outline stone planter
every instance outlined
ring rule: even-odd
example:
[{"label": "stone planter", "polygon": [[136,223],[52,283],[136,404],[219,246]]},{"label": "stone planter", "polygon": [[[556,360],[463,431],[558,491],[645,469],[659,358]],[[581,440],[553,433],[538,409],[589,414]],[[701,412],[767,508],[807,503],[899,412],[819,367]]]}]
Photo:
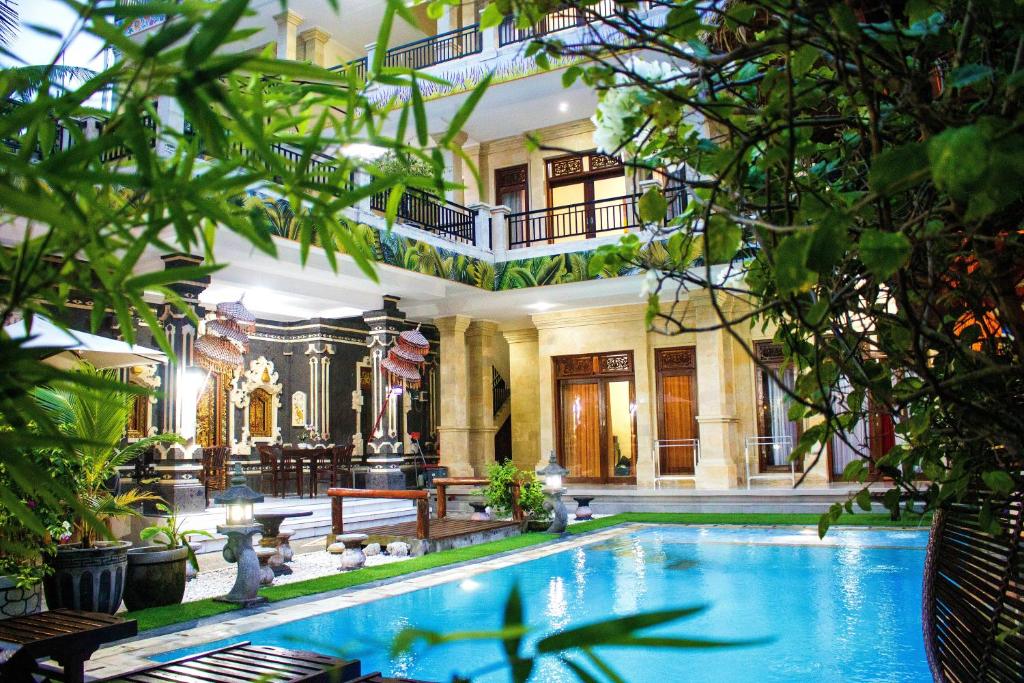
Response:
[{"label": "stone planter", "polygon": [[491,521],[491,517],[486,510],[487,504],[483,501],[470,501],[469,504],[473,510],[470,519],[474,521]]},{"label": "stone planter", "polygon": [[12,577],[0,576],[0,620],[8,618],[38,613],[41,609],[42,597],[42,583],[37,583],[28,588],[20,588],[15,585],[15,581]]},{"label": "stone planter", "polygon": [[169,549],[165,546],[147,546],[128,550],[127,575],[124,593],[124,602],[128,610],[134,610],[181,603],[184,593],[186,580],[185,569],[187,562],[187,548],[183,546]]},{"label": "stone planter", "polygon": [[[193,580],[198,576],[198,570],[186,561],[185,566],[185,576],[186,582]],[[194,553],[198,553],[202,549],[202,544],[197,542],[191,542],[189,543]]]},{"label": "stone planter", "polygon": [[51,609],[67,608],[78,610],[115,613],[120,606],[125,583],[128,549],[132,543],[127,541],[99,542],[87,550],[78,544],[59,546],[56,555],[46,560],[53,569],[53,573],[44,579],[43,584],[47,607]]}]

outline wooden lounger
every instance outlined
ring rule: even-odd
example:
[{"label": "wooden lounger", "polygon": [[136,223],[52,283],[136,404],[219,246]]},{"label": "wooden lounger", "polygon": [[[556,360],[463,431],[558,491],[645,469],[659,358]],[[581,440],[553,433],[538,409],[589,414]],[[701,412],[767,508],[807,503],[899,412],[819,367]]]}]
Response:
[{"label": "wooden lounger", "polygon": [[270,646],[251,645],[248,641],[140,669],[105,680],[109,682],[140,683],[241,683],[245,682],[276,683],[320,682],[327,683],[339,683],[359,678],[361,672],[359,660],[346,660],[306,651],[294,650]]}]

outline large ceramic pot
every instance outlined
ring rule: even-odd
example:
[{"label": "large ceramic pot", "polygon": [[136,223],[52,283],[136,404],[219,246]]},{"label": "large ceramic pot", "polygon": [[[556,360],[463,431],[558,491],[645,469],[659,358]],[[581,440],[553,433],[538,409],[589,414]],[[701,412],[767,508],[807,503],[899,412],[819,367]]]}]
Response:
[{"label": "large ceramic pot", "polygon": [[12,577],[0,576],[0,620],[15,617],[38,613],[41,609],[42,597],[42,583],[37,583],[28,588],[19,588]]},{"label": "large ceramic pot", "polygon": [[187,548],[183,546],[169,549],[165,546],[148,546],[128,550],[127,576],[124,594],[125,607],[129,610],[133,610],[181,603],[185,589],[186,578]]},{"label": "large ceramic pot", "polygon": [[126,541],[98,542],[92,547],[83,549],[79,543],[59,546],[56,554],[46,560],[55,571],[44,579],[44,593],[48,609],[68,608],[79,610],[102,612],[113,614],[120,608],[125,581],[128,549],[132,543]]}]

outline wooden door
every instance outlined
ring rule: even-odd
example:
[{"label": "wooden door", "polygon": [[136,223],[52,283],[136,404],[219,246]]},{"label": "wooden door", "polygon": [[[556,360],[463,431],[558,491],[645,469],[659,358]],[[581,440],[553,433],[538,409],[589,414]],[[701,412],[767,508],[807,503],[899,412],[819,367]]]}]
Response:
[{"label": "wooden door", "polygon": [[667,475],[694,474],[696,449],[694,444],[688,441],[698,439],[698,428],[696,418],[697,399],[695,369],[695,350],[692,346],[656,350],[658,425],[660,474]]},{"label": "wooden door", "polygon": [[593,480],[598,481],[603,478],[602,437],[604,431],[601,418],[602,412],[602,388],[599,380],[573,380],[561,382],[561,433],[563,465],[570,470],[571,476],[575,479]]}]

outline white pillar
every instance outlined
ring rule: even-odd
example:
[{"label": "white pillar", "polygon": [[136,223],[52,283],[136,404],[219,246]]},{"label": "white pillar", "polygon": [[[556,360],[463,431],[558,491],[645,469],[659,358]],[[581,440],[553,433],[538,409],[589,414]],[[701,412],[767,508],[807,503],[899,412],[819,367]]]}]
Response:
[{"label": "white pillar", "polygon": [[277,55],[279,59],[295,60],[297,56],[297,28],[303,21],[303,17],[292,10],[287,10],[273,17],[278,27],[277,38]]},{"label": "white pillar", "polygon": [[491,236],[490,243],[491,249],[495,256],[502,254],[509,250],[508,229],[507,216],[512,212],[508,206],[500,205],[492,207],[491,212]]},{"label": "white pillar", "polygon": [[491,249],[491,213],[492,207],[484,203],[475,203],[467,206],[468,209],[475,212],[475,242],[476,246],[484,249]]}]

